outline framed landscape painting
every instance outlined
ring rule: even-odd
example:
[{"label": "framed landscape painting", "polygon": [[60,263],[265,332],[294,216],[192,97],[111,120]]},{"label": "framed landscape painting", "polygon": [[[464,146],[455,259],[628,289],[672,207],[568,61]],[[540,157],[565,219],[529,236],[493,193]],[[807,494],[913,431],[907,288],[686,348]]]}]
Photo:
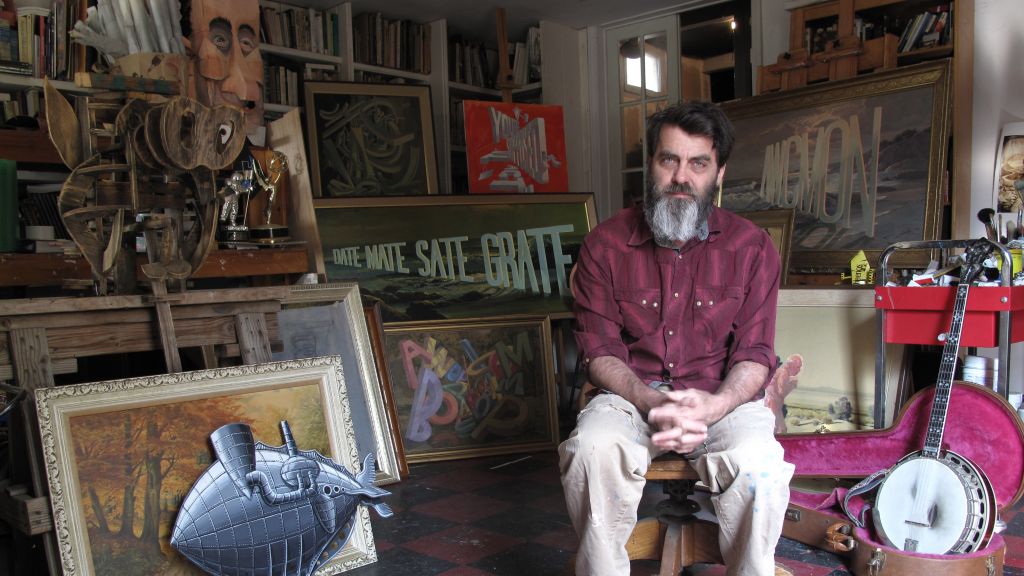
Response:
[{"label": "framed landscape painting", "polygon": [[[182,500],[213,460],[209,437],[213,431],[228,423],[249,424],[256,439],[272,446],[284,445],[279,422],[287,420],[300,450],[316,450],[356,475],[361,468],[354,433],[340,357],[319,358],[252,365],[38,389],[36,396],[43,452],[63,573],[67,575],[122,574],[175,574],[200,576],[206,574],[170,547],[170,535]],[[336,574],[377,560],[368,511],[361,505],[354,515],[349,543],[318,573]]]},{"label": "framed landscape painting", "polygon": [[437,194],[438,181],[430,98],[430,87],[426,85],[367,84],[340,82],[306,82],[304,86],[313,193],[318,197],[344,197],[422,194]]},{"label": "framed landscape painting", "polygon": [[940,232],[951,110],[950,70],[948,61],[938,61],[724,103],[723,108],[736,127],[737,139],[725,172],[721,206],[738,213],[779,207],[796,209],[789,271],[846,271],[849,261],[862,249],[874,265],[881,251],[897,241],[935,240]]},{"label": "framed landscape painting", "polygon": [[561,106],[553,105],[512,103],[466,100],[463,104],[465,122],[469,192],[474,193],[509,193],[568,192],[568,169],[566,158],[563,111]]},{"label": "framed landscape painting", "polygon": [[517,314],[549,315],[555,318],[570,318],[568,276],[585,236],[597,222],[592,194],[551,194],[492,194],[453,196],[446,195],[315,200],[314,209],[320,247],[313,247],[318,257],[318,271],[332,281],[357,282],[364,302],[380,302],[383,322],[469,318]]},{"label": "framed landscape painting", "polygon": [[410,463],[553,449],[558,440],[550,325],[546,317],[499,317],[479,320],[385,324],[385,350],[407,456]]}]

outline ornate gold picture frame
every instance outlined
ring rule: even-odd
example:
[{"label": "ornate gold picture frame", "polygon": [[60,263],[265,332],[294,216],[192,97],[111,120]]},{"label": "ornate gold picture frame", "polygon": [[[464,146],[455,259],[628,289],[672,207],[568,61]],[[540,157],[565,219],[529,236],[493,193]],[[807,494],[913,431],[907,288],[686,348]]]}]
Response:
[{"label": "ornate gold picture frame", "polygon": [[[361,469],[340,357],[319,358],[206,370],[37,389],[36,397],[42,444],[62,568],[65,575],[136,574],[144,566],[153,573],[205,574],[170,547],[170,533],[182,499],[213,459],[208,435],[224,424],[239,422],[250,425],[256,438],[273,441],[281,437],[279,422],[286,419],[304,449],[315,449],[355,474]],[[361,505],[354,516],[350,541],[323,569],[325,574],[336,574],[377,560],[368,511]]]}]

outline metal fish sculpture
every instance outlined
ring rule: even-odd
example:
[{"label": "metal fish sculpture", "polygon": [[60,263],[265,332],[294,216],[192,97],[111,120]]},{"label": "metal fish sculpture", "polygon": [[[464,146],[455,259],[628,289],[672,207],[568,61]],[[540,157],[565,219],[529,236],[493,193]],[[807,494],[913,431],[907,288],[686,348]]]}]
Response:
[{"label": "metal fish sculpture", "polygon": [[172,532],[171,543],[179,552],[209,574],[221,576],[251,574],[308,576],[342,549],[352,533],[351,524],[359,504],[369,505],[382,517],[390,517],[393,513],[389,506],[378,499],[391,494],[373,485],[376,472],[373,453],[366,456],[361,473],[357,476],[315,450],[298,451],[286,420],[280,423],[286,446],[273,447],[254,440],[251,428],[243,423],[228,424],[214,431],[210,436],[217,458],[195,483],[183,501]]}]

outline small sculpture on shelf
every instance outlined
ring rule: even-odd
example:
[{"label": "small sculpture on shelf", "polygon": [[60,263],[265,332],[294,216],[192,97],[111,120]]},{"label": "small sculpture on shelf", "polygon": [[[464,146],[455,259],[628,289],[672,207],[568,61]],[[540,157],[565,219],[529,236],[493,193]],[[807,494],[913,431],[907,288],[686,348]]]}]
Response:
[{"label": "small sculpture on shelf", "polygon": [[267,195],[261,224],[251,226],[251,237],[258,242],[267,243],[273,243],[288,240],[289,236],[288,226],[281,224],[271,223],[274,203],[277,198],[279,182],[288,169],[286,155],[278,151],[272,151],[268,160],[267,174],[264,174],[259,162],[254,158],[252,162],[256,181]]},{"label": "small sculpture on shelf", "polygon": [[250,196],[254,189],[253,180],[253,162],[244,161],[241,170],[232,173],[219,193],[224,198],[220,213],[220,219],[221,240],[225,242],[244,242],[250,239],[249,229],[245,223],[248,204]]}]

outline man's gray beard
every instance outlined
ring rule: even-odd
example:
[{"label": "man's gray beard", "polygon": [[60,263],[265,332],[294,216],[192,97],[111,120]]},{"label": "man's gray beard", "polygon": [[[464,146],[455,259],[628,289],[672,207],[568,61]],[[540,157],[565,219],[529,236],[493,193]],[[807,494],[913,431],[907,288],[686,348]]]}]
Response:
[{"label": "man's gray beard", "polygon": [[708,190],[701,198],[693,196],[693,199],[675,198],[666,195],[665,191],[658,191],[652,183],[649,187],[644,199],[644,214],[658,245],[672,246],[678,243],[684,243],[693,238],[697,237],[706,220],[711,208],[710,194]]}]

